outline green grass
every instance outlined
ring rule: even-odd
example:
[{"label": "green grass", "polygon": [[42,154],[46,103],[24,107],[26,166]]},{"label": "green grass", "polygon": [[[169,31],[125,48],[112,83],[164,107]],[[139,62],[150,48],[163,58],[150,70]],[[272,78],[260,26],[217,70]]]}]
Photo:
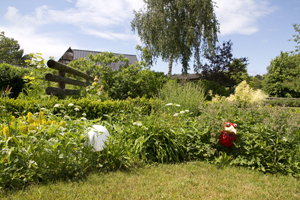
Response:
[{"label": "green grass", "polygon": [[259,172],[241,168],[227,166],[220,167],[202,162],[191,162],[184,164],[160,164],[156,166],[149,166],[129,171],[118,171],[105,174],[94,174],[89,176],[86,180],[78,182],[60,182],[44,185],[34,185],[29,187],[25,190],[3,196],[3,199],[290,199],[300,199],[300,180],[291,177],[279,175],[264,174]]}]

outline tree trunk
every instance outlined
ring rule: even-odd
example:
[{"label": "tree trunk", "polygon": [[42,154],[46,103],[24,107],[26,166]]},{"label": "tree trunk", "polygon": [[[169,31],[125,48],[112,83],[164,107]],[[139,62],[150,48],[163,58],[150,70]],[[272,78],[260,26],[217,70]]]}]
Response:
[{"label": "tree trunk", "polygon": [[172,52],[169,56],[169,60],[168,69],[168,74],[166,75],[171,76],[172,69],[173,59],[173,55]]}]

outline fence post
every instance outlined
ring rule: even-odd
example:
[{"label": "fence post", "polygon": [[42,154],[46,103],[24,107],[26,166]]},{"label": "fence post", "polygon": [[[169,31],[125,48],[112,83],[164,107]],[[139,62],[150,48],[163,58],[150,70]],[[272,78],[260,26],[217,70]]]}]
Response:
[{"label": "fence post", "polygon": [[[65,83],[61,82],[58,82],[57,87],[61,89],[65,89]],[[58,76],[65,77],[65,73],[66,75],[65,71],[60,71],[59,69],[58,74]]]},{"label": "fence post", "polygon": [[[90,86],[90,83],[89,79],[85,79],[88,86],[89,84]],[[90,71],[86,71],[86,74],[89,75],[90,75]]]}]

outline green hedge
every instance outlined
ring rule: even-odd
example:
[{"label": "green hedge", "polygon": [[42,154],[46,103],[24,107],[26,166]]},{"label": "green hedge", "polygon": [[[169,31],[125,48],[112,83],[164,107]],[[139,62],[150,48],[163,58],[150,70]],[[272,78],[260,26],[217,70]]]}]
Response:
[{"label": "green hedge", "polygon": [[300,98],[296,99],[297,98],[276,98],[278,99],[274,99],[266,100],[266,104],[269,105],[276,106],[293,107],[300,107]]},{"label": "green hedge", "polygon": [[33,99],[29,100],[16,99],[0,98],[0,105],[4,106],[7,112],[11,112],[15,117],[21,116],[25,112],[30,112],[34,113],[38,112],[43,108],[47,109],[51,111],[55,114],[62,112],[66,112],[67,115],[77,118],[83,117],[82,113],[85,113],[84,117],[88,119],[94,119],[98,118],[103,117],[104,114],[117,113],[122,111],[126,112],[134,110],[134,107],[143,107],[143,114],[149,114],[153,110],[158,109],[160,102],[159,100],[141,98],[122,100],[117,100],[95,101],[91,100],[87,98],[78,99],[78,100],[73,99],[61,100],[53,99],[37,100]]}]

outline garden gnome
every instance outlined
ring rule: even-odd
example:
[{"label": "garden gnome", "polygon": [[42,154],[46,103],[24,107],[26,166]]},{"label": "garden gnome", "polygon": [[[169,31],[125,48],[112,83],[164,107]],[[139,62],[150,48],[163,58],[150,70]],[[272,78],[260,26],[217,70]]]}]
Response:
[{"label": "garden gnome", "polygon": [[223,124],[223,130],[220,131],[219,139],[221,144],[224,146],[229,147],[234,146],[233,142],[236,141],[237,137],[237,132],[236,130],[237,124],[229,122],[227,122]]}]

